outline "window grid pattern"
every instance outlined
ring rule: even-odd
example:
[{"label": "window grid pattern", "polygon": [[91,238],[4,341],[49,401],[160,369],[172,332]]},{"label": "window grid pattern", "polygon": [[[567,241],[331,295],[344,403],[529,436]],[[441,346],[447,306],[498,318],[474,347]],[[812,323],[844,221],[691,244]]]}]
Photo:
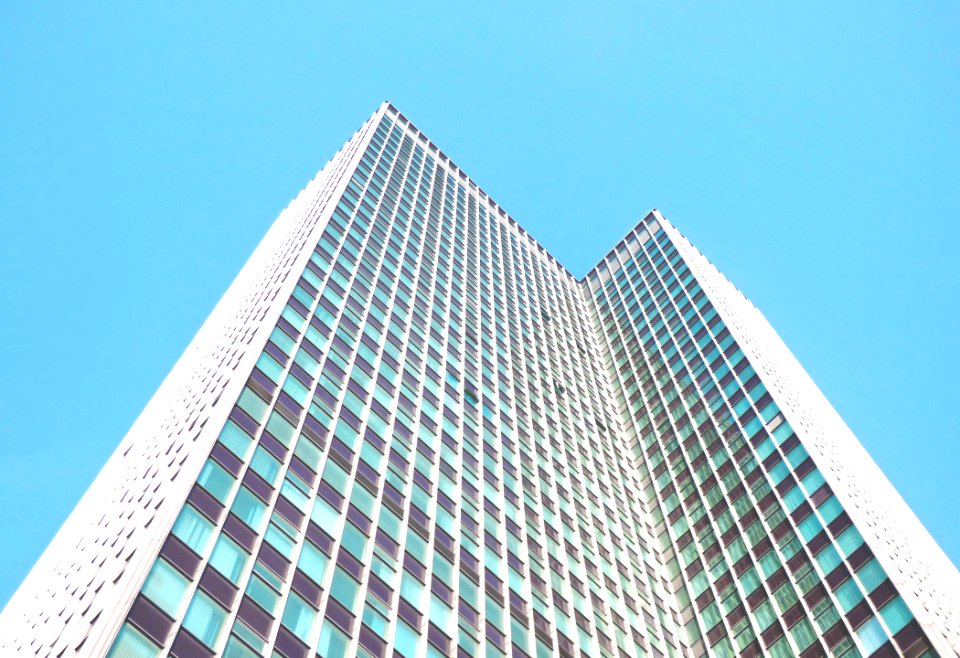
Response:
[{"label": "window grid pattern", "polygon": [[632,453],[645,480],[644,491],[679,590],[683,615],[698,653],[707,649],[714,655],[821,655],[852,656],[909,650],[915,656],[931,649],[916,624],[896,614],[906,606],[763,384],[658,220],[651,214],[589,275],[588,286],[596,303],[597,331],[607,337],[611,380],[621,384],[617,402],[633,437]]},{"label": "window grid pattern", "polygon": [[[210,459],[209,483],[201,476],[186,509],[204,514],[220,534],[186,558],[193,581],[182,597],[193,596],[183,620],[156,614],[160,606],[145,593],[138,601],[153,615],[131,613],[128,624],[174,654],[319,655],[451,655],[679,655],[683,647],[657,553],[637,550],[651,541],[629,493],[637,481],[611,448],[610,434],[618,430],[602,391],[605,387],[578,283],[404,120],[387,117],[380,125],[334,213]],[[183,551],[175,531],[168,543]]]}]

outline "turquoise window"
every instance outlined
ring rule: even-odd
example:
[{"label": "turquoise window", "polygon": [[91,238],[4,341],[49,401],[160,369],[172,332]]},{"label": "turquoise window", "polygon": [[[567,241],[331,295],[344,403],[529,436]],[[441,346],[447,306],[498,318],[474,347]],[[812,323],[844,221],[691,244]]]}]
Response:
[{"label": "turquoise window", "polygon": [[224,625],[227,612],[202,591],[197,591],[186,614],[182,625],[198,639],[210,648],[215,648]]},{"label": "turquoise window", "polygon": [[845,613],[850,611],[854,607],[864,598],[862,593],[853,578],[850,578],[839,587],[836,591],[836,596],[842,607]]},{"label": "turquoise window", "polygon": [[297,567],[318,584],[323,583],[323,576],[329,559],[323,552],[308,541],[304,543]]},{"label": "turquoise window", "polygon": [[292,350],[296,342],[279,328],[275,328],[269,338],[287,354],[291,354]]},{"label": "turquoise window", "polygon": [[818,490],[825,482],[823,477],[819,470],[815,469],[803,477],[801,481],[804,488],[808,494],[811,494]]},{"label": "turquoise window", "polygon": [[264,416],[270,405],[259,396],[259,395],[249,388],[245,387],[238,400],[238,405],[242,409],[254,419],[260,421]]},{"label": "turquoise window", "polygon": [[243,644],[236,637],[230,636],[225,647],[223,654],[223,658],[260,658],[260,655]]},{"label": "turquoise window", "polygon": [[828,524],[838,517],[843,510],[839,500],[834,496],[832,496],[822,503],[818,510],[823,517],[824,523]]},{"label": "turquoise window", "polygon": [[871,592],[878,586],[886,580],[886,575],[884,571],[877,560],[873,558],[861,567],[856,573],[861,583],[867,592]]},{"label": "turquoise window", "polygon": [[244,570],[249,556],[240,546],[226,535],[221,535],[216,543],[209,564],[235,584],[239,582],[240,577]]},{"label": "turquoise window", "polygon": [[816,517],[815,515],[811,514],[798,524],[798,528],[805,541],[809,542],[812,539],[822,530],[822,525]]},{"label": "turquoise window", "polygon": [[142,593],[173,619],[178,619],[181,613],[186,594],[190,581],[164,559],[158,558],[155,562],[143,585]]},{"label": "turquoise window", "polygon": [[770,475],[772,482],[776,485],[780,483],[789,473],[789,468],[785,462],[781,461],[770,469]]},{"label": "turquoise window", "polygon": [[765,459],[775,450],[775,446],[770,438],[766,438],[757,448],[757,452],[761,460]]},{"label": "turquoise window", "polygon": [[333,527],[339,519],[339,513],[334,510],[324,499],[317,497],[315,501],[313,509],[311,513],[311,519],[317,523],[322,528],[329,530]]},{"label": "turquoise window", "polygon": [[208,460],[202,470],[198,479],[198,483],[224,505],[235,480],[225,469],[213,460]]},{"label": "turquoise window", "polygon": [[850,526],[837,538],[837,542],[841,549],[845,557],[849,557],[852,553],[864,543],[862,536],[854,526]]},{"label": "turquoise window", "polygon": [[296,402],[304,407],[310,394],[309,390],[297,379],[291,375],[288,376],[284,382],[282,389],[288,393]]},{"label": "turquoise window", "polygon": [[291,593],[288,598],[285,606],[282,618],[282,624],[295,634],[299,638],[306,643],[313,623],[318,614],[316,610],[295,593]]},{"label": "turquoise window", "polygon": [[[320,658],[339,658],[347,654],[349,643],[349,639],[338,629],[329,622],[325,621],[322,627],[317,652]],[[400,620],[397,627],[405,625]],[[411,658],[413,654],[405,654]]]},{"label": "turquoise window", "polygon": [[900,596],[898,596],[882,607],[879,612],[891,633],[895,634],[908,624],[914,617]]},{"label": "turquoise window", "polygon": [[172,533],[199,555],[203,556],[207,550],[213,529],[213,524],[190,505],[185,505],[173,527]]},{"label": "turquoise window", "polygon": [[828,574],[841,563],[841,558],[839,554],[832,545],[826,545],[815,557],[824,574]]},{"label": "turquoise window", "polygon": [[272,435],[286,447],[290,447],[294,437],[295,429],[285,418],[275,411],[271,415],[267,423],[266,428]]},{"label": "turquoise window", "polygon": [[359,589],[359,585],[356,580],[341,568],[337,567],[334,571],[333,579],[331,585],[331,595],[346,608],[352,611],[356,603]]},{"label": "turquoise window", "polygon": [[272,616],[274,615],[280,596],[276,591],[261,578],[257,574],[253,574],[248,582],[247,589],[247,595],[257,603]]},{"label": "turquoise window", "polygon": [[297,442],[295,450],[295,454],[313,469],[317,470],[322,459],[322,451],[308,438],[304,435],[301,435]]},{"label": "turquoise window", "polygon": [[293,551],[294,545],[293,539],[285,532],[279,528],[276,524],[279,520],[275,513],[273,521],[268,526],[263,538],[283,555],[288,555]]},{"label": "turquoise window", "polygon": [[418,634],[400,619],[396,625],[395,650],[405,658],[414,658],[419,638]]},{"label": "turquoise window", "polygon": [[277,476],[280,471],[280,462],[275,458],[261,446],[258,446],[253,455],[251,462],[250,468],[265,480],[272,485],[276,483]]},{"label": "turquoise window", "polygon": [[367,537],[349,521],[344,525],[341,543],[354,557],[361,559],[367,542]]},{"label": "turquoise window", "polygon": [[867,655],[871,654],[875,651],[887,641],[887,637],[877,617],[872,617],[860,627],[856,631],[866,650]]},{"label": "turquoise window", "polygon": [[220,436],[220,441],[232,452],[242,460],[245,460],[248,454],[250,445],[252,444],[252,438],[235,423],[231,420],[228,420]]},{"label": "turquoise window", "polygon": [[161,653],[160,648],[156,646],[147,638],[128,624],[124,622],[106,658],[158,658]]},{"label": "turquoise window", "polygon": [[279,382],[284,369],[280,364],[267,353],[263,353],[258,360],[256,366],[275,382]]},{"label": "turquoise window", "polygon": [[264,518],[266,509],[266,505],[257,497],[244,486],[241,486],[234,500],[232,508],[232,512],[249,526],[259,533],[262,529],[262,522]]},{"label": "turquoise window", "polygon": [[281,486],[281,494],[303,512],[307,511],[309,500],[308,496],[293,482],[292,478],[300,479],[288,472],[288,473]]},{"label": "turquoise window", "polygon": [[806,500],[806,497],[800,487],[794,486],[784,495],[783,499],[788,511],[792,512]]}]

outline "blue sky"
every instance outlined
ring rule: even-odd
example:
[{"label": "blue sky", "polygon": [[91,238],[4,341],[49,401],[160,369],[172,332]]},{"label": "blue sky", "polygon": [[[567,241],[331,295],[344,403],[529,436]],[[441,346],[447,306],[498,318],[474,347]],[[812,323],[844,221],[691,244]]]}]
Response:
[{"label": "blue sky", "polygon": [[6,349],[0,375],[0,523],[6,537],[0,569],[0,603],[8,599],[226,288],[277,213],[384,99],[390,99],[572,271],[581,276],[650,208],[657,207],[760,307],[954,562],[960,562],[959,489],[956,469],[960,312],[960,226],[960,52],[955,35],[960,5],[946,2],[667,3],[618,2],[352,3],[62,3],[56,7],[7,1],[0,8],[0,342]]}]

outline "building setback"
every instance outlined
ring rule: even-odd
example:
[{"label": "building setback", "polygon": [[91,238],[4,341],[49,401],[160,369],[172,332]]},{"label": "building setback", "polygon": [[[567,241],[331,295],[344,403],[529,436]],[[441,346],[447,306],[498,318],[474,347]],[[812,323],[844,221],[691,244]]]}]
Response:
[{"label": "building setback", "polygon": [[651,212],[582,280],[577,280],[389,103],[385,102],[283,212],[0,616],[0,647],[4,656],[228,657],[652,656],[960,656],[960,585],[954,568],[762,316],[658,211]]}]

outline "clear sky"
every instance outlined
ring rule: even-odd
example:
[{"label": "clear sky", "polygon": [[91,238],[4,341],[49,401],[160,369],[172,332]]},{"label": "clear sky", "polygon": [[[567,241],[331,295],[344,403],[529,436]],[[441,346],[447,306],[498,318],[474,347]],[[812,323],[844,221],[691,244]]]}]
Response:
[{"label": "clear sky", "polygon": [[955,2],[508,2],[294,2],[32,3],[10,0],[0,4],[0,338],[5,351],[0,376],[0,523],[5,537],[0,564],[0,605],[8,599],[159,384],[280,210],[385,98],[390,99],[575,274],[582,275],[651,207],[657,207],[760,307],[954,562],[960,562],[960,486],[957,475],[960,337],[960,161],[960,5]]}]

